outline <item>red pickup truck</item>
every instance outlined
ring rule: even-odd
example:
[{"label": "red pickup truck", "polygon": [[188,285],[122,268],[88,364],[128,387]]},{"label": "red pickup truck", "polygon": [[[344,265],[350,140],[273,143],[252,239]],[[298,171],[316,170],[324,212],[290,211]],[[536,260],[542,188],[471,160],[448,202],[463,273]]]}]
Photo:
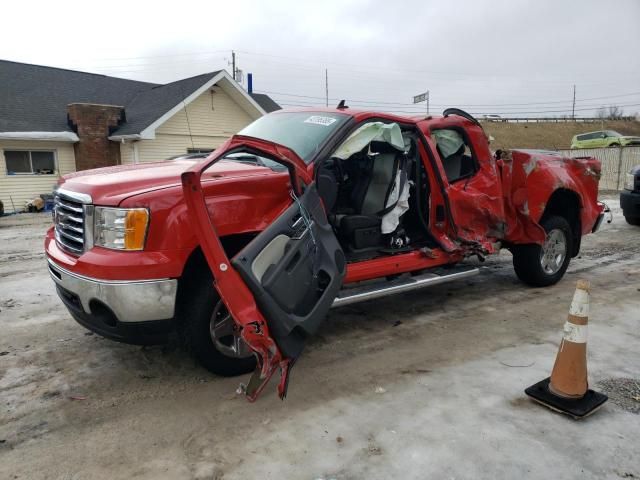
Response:
[{"label": "red pickup truck", "polygon": [[80,324],[106,337],[127,343],[147,344],[164,342],[170,332],[177,331],[190,351],[208,370],[225,376],[255,371],[245,390],[249,399],[254,400],[274,372],[281,371],[280,396],[286,393],[288,372],[302,351],[306,339],[316,332],[330,308],[476,275],[478,268],[464,263],[465,257],[484,257],[507,247],[512,253],[515,272],[522,281],[533,286],[549,286],[562,279],[571,258],[578,254],[582,236],[598,229],[603,217],[603,205],[597,201],[600,162],[593,158],[566,158],[552,152],[521,150],[491,152],[485,131],[473,117],[459,109],[447,109],[442,116],[405,117],[341,108],[276,111],[255,121],[203,160],[182,159],[85,171],[63,177],[55,193],[54,225],[47,233],[45,245],[51,276],[65,305]]}]

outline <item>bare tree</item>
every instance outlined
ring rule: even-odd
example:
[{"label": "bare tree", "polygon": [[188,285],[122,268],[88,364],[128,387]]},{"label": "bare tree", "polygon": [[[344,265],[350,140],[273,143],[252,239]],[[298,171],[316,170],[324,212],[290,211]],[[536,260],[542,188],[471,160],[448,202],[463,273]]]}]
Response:
[{"label": "bare tree", "polygon": [[603,106],[599,108],[596,112],[596,117],[602,120],[618,120],[625,119],[624,114],[624,110],[620,107],[616,105],[611,105],[607,107]]},{"label": "bare tree", "polygon": [[615,105],[613,105],[608,107],[608,116],[607,118],[611,120],[619,120],[623,118],[624,113],[623,109]]}]

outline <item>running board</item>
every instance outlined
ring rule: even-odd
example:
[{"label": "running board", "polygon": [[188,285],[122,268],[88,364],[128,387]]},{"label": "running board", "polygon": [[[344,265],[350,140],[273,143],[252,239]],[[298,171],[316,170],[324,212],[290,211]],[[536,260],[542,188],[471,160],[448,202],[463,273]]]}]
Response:
[{"label": "running board", "polygon": [[349,288],[340,291],[333,303],[332,307],[339,307],[385,296],[405,292],[474,276],[479,273],[479,269],[474,267],[462,269],[456,269],[450,273],[444,271],[440,274],[430,273],[414,276],[401,277],[393,280]]}]

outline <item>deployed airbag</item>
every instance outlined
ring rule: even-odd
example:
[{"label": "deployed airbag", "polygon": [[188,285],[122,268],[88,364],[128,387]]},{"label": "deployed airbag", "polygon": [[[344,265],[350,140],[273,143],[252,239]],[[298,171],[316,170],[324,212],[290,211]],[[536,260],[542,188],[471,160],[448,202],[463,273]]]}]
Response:
[{"label": "deployed airbag", "polygon": [[444,159],[446,159],[457,153],[465,144],[463,136],[457,131],[449,129],[438,129],[431,132],[436,141],[437,146],[441,153]]},{"label": "deployed airbag", "polygon": [[388,143],[401,152],[405,152],[405,145],[401,130],[397,123],[386,124],[382,122],[371,122],[362,126],[352,133],[347,139],[338,149],[333,156],[338,158],[344,160],[359,152],[373,141],[382,141]]},{"label": "deployed airbag", "polygon": [[[388,234],[394,232],[398,226],[400,221],[400,217],[409,209],[409,200],[410,190],[406,176],[406,175],[402,170],[398,170],[393,188],[387,200],[386,206],[389,207],[395,203],[395,207],[389,212],[382,217],[381,228],[381,234]],[[403,183],[405,183],[403,188]]]}]

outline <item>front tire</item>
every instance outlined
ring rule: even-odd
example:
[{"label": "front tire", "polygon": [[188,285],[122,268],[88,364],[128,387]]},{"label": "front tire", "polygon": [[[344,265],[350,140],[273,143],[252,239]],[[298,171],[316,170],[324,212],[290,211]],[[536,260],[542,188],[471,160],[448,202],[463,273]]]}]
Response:
[{"label": "front tire", "polygon": [[187,349],[201,365],[214,374],[227,377],[240,375],[253,371],[256,365],[256,359],[249,348],[240,337],[239,331],[235,328],[235,324],[212,284],[210,277],[204,276],[198,281],[192,283],[190,293],[181,306],[180,311],[181,320],[180,327],[181,336]]},{"label": "front tire", "polygon": [[625,216],[625,219],[628,224],[636,226],[640,226],[640,217],[631,217]]},{"label": "front tire", "polygon": [[573,237],[571,227],[564,217],[554,215],[545,218],[541,221],[541,225],[547,234],[544,245],[533,244],[516,246],[512,249],[514,270],[520,280],[529,285],[536,287],[550,286],[558,282],[564,275],[568,267],[573,249]]}]

